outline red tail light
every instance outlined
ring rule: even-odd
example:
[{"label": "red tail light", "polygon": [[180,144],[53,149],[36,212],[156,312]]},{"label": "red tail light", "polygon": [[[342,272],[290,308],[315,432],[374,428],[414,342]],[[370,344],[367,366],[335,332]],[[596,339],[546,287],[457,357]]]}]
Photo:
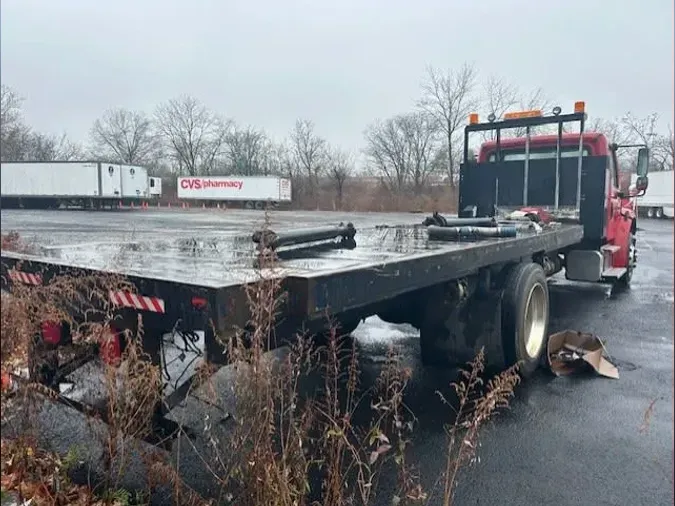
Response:
[{"label": "red tail light", "polygon": [[41,324],[41,330],[43,341],[48,344],[55,346],[61,342],[62,337],[63,327],[60,322],[46,321]]},{"label": "red tail light", "polygon": [[122,352],[121,347],[120,332],[112,326],[107,326],[101,337],[100,344],[100,357],[103,362],[109,365],[115,366],[119,365]]},{"label": "red tail light", "polygon": [[208,302],[206,298],[194,296],[191,300],[191,305],[192,303],[193,308],[200,310],[204,309],[207,305]]}]

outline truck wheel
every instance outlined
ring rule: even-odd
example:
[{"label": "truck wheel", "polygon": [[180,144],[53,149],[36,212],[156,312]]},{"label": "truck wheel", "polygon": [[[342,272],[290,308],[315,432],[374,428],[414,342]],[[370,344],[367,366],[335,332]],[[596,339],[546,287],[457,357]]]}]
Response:
[{"label": "truck wheel", "polygon": [[657,219],[662,219],[663,217],[663,209],[659,207],[660,208],[656,208],[654,214]]},{"label": "truck wheel", "polygon": [[502,301],[502,339],[507,365],[520,364],[519,371],[522,377],[528,377],[537,369],[545,352],[548,334],[549,314],[549,293],[545,274],[541,266],[536,263],[521,263],[511,269],[505,280]]},{"label": "truck wheel", "polygon": [[633,274],[637,260],[636,237],[633,231],[629,236],[629,253],[627,270],[625,274],[618,279],[618,285],[624,288],[629,287],[632,279]]},{"label": "truck wheel", "polygon": [[651,219],[652,218],[654,217],[655,209],[650,207],[650,208],[647,209],[647,217]]}]

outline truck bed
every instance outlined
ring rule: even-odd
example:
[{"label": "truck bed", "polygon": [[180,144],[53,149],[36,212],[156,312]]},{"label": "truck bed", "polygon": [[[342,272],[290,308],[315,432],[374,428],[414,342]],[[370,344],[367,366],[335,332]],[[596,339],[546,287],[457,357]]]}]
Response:
[{"label": "truck bed", "polygon": [[[527,256],[535,252],[557,250],[580,242],[583,236],[582,226],[561,224],[539,233],[527,232],[512,238],[454,242],[429,240],[426,229],[418,225],[379,226],[371,224],[364,228],[355,220],[357,246],[353,249],[330,249],[298,247],[282,253],[278,274],[286,277],[291,286],[307,304],[302,312],[308,318],[330,306],[333,310],[342,311],[376,302],[405,292],[469,274],[478,268]],[[184,235],[173,238],[171,233],[156,234],[150,238],[133,238],[104,240],[98,233],[95,240],[81,240],[70,243],[40,245],[33,255],[2,251],[3,260],[27,260],[36,265],[72,267],[123,274],[132,278],[198,287],[220,291],[238,287],[257,278],[251,262],[255,255],[249,226],[247,233],[241,226],[221,231],[206,231],[192,230],[192,236]],[[276,231],[300,228],[288,222],[273,224]]]}]

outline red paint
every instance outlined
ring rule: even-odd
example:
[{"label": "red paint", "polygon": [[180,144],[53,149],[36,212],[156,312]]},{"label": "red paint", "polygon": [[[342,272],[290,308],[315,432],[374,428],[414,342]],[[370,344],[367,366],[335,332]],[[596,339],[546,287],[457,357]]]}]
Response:
[{"label": "red paint", "polygon": [[[583,147],[588,150],[591,156],[605,156],[610,153],[608,141],[604,134],[596,133],[583,133]],[[556,147],[557,135],[543,135],[541,136],[533,136],[530,140],[531,148]],[[487,162],[490,155],[494,153],[496,149],[496,141],[488,141],[481,145],[478,157],[478,162]],[[515,138],[506,138],[500,140],[500,149],[505,150],[520,148],[525,147],[525,138],[521,137]],[[579,134],[563,134],[561,141],[561,147],[578,147],[579,141]]]},{"label": "red paint", "polygon": [[191,300],[191,305],[196,309],[201,310],[205,308],[207,306],[208,302],[206,298],[194,296]]},{"label": "red paint", "polygon": [[244,180],[224,179],[189,178],[181,178],[180,183],[181,188],[186,189],[198,190],[214,188],[233,188],[241,192],[243,186]]},{"label": "red paint", "polygon": [[119,365],[122,352],[121,347],[120,332],[112,326],[107,326],[103,333],[100,340],[100,356],[102,361],[106,364],[113,366]]},{"label": "red paint", "polygon": [[[604,238],[606,243],[616,245],[621,248],[612,255],[612,267],[627,267],[628,263],[630,235],[637,215],[637,207],[635,191],[629,194],[625,180],[625,173],[621,171],[615,152],[610,150],[608,140],[603,133],[587,132],[582,135],[583,148],[588,151],[589,156],[603,156],[607,157],[605,208],[607,213],[605,220]],[[544,148],[555,147],[558,139],[557,135],[531,136],[530,143],[531,148]],[[505,151],[525,148],[525,137],[500,139],[500,149]],[[478,162],[487,162],[492,154],[496,151],[496,141],[489,141],[482,144],[478,156]],[[560,143],[563,148],[579,148],[579,134],[570,133],[562,135]],[[540,214],[541,220],[541,211],[536,208],[523,208],[522,211]],[[616,168],[613,174],[610,168],[610,163]]]},{"label": "red paint", "polygon": [[552,215],[544,209],[537,207],[524,207],[519,210],[525,213],[534,215],[538,217],[540,222],[546,224],[550,223],[553,219]]},{"label": "red paint", "polygon": [[165,313],[165,302],[162,298],[139,295],[131,292],[121,291],[110,291],[110,299],[113,304],[118,307],[125,307],[158,313]]},{"label": "red paint", "polygon": [[50,321],[46,321],[41,324],[41,329],[42,337],[44,342],[53,346],[57,345],[61,342],[62,332],[63,329],[61,323],[57,322]]}]

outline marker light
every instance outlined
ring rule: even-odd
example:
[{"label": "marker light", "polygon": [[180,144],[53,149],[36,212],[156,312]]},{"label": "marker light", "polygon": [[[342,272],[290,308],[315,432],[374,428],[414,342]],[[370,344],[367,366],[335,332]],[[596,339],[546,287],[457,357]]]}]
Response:
[{"label": "marker light", "polygon": [[540,117],[543,115],[541,110],[530,110],[526,111],[511,112],[504,114],[504,119],[512,119],[529,118]]},{"label": "marker light", "polygon": [[494,113],[490,113],[488,116],[488,121],[491,123],[495,121],[496,119],[496,115]]},{"label": "marker light", "polygon": [[585,111],[585,102],[583,101],[576,101],[574,105],[574,112],[577,113],[584,113]]},{"label": "marker light", "polygon": [[561,107],[559,106],[555,106],[552,111],[552,114],[555,116],[557,116],[561,114]]},{"label": "marker light", "polygon": [[479,117],[477,113],[471,113],[469,116],[469,124],[477,124],[479,121]]}]

